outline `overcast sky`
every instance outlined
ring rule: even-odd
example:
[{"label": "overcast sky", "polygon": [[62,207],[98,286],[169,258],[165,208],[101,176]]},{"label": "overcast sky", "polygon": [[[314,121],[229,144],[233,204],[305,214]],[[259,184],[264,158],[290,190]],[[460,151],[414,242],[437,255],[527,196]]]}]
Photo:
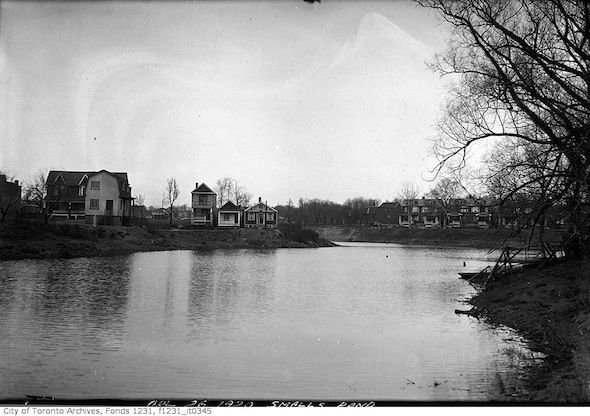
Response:
[{"label": "overcast sky", "polygon": [[311,5],[302,1],[160,2],[2,2],[0,18],[0,168],[24,181],[42,167],[55,169],[127,171],[134,193],[146,194],[146,203],[159,205],[167,177],[175,176],[181,187],[180,203],[190,203],[190,192],[198,181],[213,187],[218,177],[234,177],[252,193],[275,205],[300,198],[319,198],[342,202],[349,197],[363,196],[390,200],[398,195],[402,183],[411,181],[424,191],[433,185],[422,181],[435,162],[428,156],[431,136],[445,95],[444,82],[424,64],[437,51],[442,52],[448,33],[434,14],[410,2],[325,1]]}]

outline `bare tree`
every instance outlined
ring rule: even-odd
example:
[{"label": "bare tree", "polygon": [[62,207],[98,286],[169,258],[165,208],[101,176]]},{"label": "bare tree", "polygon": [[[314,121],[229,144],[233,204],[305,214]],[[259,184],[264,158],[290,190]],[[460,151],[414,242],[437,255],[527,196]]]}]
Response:
[{"label": "bare tree", "polygon": [[461,189],[461,185],[457,179],[450,177],[442,177],[433,189],[429,190],[428,196],[437,200],[443,210],[441,218],[442,227],[446,229],[447,215],[449,213],[450,205],[453,199],[457,198]]},{"label": "bare tree", "polygon": [[218,195],[217,202],[219,207],[223,206],[231,197],[234,184],[234,180],[229,177],[225,177],[217,180],[216,185],[216,191]]},{"label": "bare tree", "polygon": [[137,205],[140,206],[144,206],[145,200],[145,195],[143,194],[137,194],[136,199]]},{"label": "bare tree", "polygon": [[406,213],[408,220],[408,224],[411,229],[413,222],[412,213],[412,209],[414,205],[414,201],[418,198],[419,192],[418,188],[412,183],[404,182],[399,193],[400,199],[405,202],[406,208]]},{"label": "bare tree", "polygon": [[172,177],[167,179],[167,183],[163,197],[162,204],[168,206],[170,222],[172,224],[174,209],[174,203],[178,198],[180,194],[180,190],[174,177]]},{"label": "bare tree", "polygon": [[250,203],[252,197],[251,193],[248,192],[245,187],[238,183],[237,180],[234,180],[233,189],[233,195],[236,206],[248,207]]},{"label": "bare tree", "polygon": [[238,181],[230,177],[225,177],[217,180],[215,189],[218,194],[218,207],[223,206],[226,202],[231,201],[235,202],[236,205],[246,207],[250,204],[252,196],[243,185],[239,184]]},{"label": "bare tree", "polygon": [[437,57],[432,66],[438,73],[461,78],[450,90],[445,113],[440,123],[440,134],[435,145],[440,161],[439,169],[446,165],[459,169],[467,165],[467,151],[482,142],[499,141],[500,147],[518,149],[517,157],[505,159],[503,166],[493,166],[487,178],[503,178],[510,186],[503,198],[536,188],[542,199],[534,204],[539,220],[547,208],[557,203],[567,207],[571,234],[588,234],[588,212],[590,165],[590,32],[590,8],[587,2],[563,0],[534,1],[530,0],[501,0],[490,2],[474,0],[417,0],[421,4],[436,10],[455,29],[446,53]]},{"label": "bare tree", "polygon": [[64,191],[61,187],[55,187],[50,189],[47,184],[47,180],[49,169],[41,169],[36,173],[25,183],[23,199],[29,203],[36,206],[43,219],[44,224],[47,224],[53,212],[63,195]]}]

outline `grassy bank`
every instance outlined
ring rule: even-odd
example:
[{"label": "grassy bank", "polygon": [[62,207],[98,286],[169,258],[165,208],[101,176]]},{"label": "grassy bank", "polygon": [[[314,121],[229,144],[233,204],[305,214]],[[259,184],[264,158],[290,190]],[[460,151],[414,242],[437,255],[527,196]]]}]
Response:
[{"label": "grassy bank", "polygon": [[530,349],[547,355],[542,365],[534,367],[528,378],[531,401],[563,403],[590,401],[590,260],[571,260],[541,269],[524,271],[491,283],[469,301],[475,308],[476,317],[494,325],[504,325],[514,329],[528,340]]},{"label": "grassy bank", "polygon": [[328,246],[332,244],[327,241],[304,234],[298,234],[287,231],[287,236],[276,230],[255,230],[251,229],[221,230],[189,229],[125,227],[107,226],[94,227],[83,224],[53,224],[47,225],[22,223],[24,224],[4,224],[0,226],[0,260],[107,256],[145,251],[211,249],[224,248],[298,248]]},{"label": "grassy bank", "polygon": [[[396,227],[392,229],[368,227],[322,226],[312,226],[311,228],[319,233],[320,237],[331,241],[374,242],[407,244],[489,248],[499,247],[506,244],[516,247],[520,247],[526,244],[528,237],[525,232],[519,236],[515,236],[513,231],[505,229],[409,229]],[[547,241],[560,241],[562,233],[556,230],[546,230],[545,235]]]}]

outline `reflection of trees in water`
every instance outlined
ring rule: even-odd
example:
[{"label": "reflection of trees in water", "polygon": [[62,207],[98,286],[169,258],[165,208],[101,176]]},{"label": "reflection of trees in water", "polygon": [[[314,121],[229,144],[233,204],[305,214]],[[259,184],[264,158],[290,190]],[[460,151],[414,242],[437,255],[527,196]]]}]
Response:
[{"label": "reflection of trees in water", "polygon": [[530,399],[530,386],[529,380],[536,368],[543,365],[544,355],[528,348],[525,341],[512,329],[499,325],[494,325],[488,322],[478,321],[478,325],[484,330],[493,333],[504,341],[498,349],[498,354],[492,363],[492,367],[485,373],[491,387],[485,390],[487,401],[525,401]]},{"label": "reflection of trees in water", "polygon": [[41,330],[45,331],[49,328],[54,328],[57,333],[70,331],[88,333],[100,331],[111,331],[119,326],[113,323],[123,320],[128,297],[128,259],[124,258],[85,258],[69,260],[51,260],[16,262],[10,265],[14,268],[8,272],[18,288],[12,298],[3,297],[4,301],[13,304],[19,304],[24,312],[28,324],[39,325]]},{"label": "reflection of trees in water", "polygon": [[270,293],[276,273],[276,256],[274,251],[264,252],[245,250],[233,251],[196,252],[193,257],[189,294],[188,311],[188,319],[193,322],[199,331],[210,328],[228,325],[233,320],[242,318],[246,319],[249,314],[263,314],[269,310]]}]

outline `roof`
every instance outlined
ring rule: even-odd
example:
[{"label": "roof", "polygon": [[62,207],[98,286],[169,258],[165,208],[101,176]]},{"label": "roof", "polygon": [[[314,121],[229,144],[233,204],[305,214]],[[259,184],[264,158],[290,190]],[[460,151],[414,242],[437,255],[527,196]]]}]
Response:
[{"label": "roof", "polygon": [[240,209],[240,208],[236,206],[233,202],[229,201],[228,201],[218,210],[223,211],[239,211]]},{"label": "roof", "polygon": [[[63,178],[64,184],[66,186],[79,186],[86,175],[86,178],[94,174],[99,173],[94,171],[55,171],[53,170],[48,173],[48,175],[46,183],[50,185],[56,182],[60,176]],[[117,176],[126,182],[128,182],[128,177],[126,172],[114,172],[112,173],[105,170],[101,170],[100,172],[104,171],[112,174]]]},{"label": "roof", "polygon": [[117,173],[107,171],[103,169],[103,170],[96,172],[92,172],[88,174],[89,178],[96,175],[101,173],[105,173],[110,175],[114,177],[117,181],[119,190],[120,197],[127,199],[132,199],[131,194],[131,190],[128,183],[128,177],[126,172],[115,172]]},{"label": "roof", "polygon": [[54,184],[58,180],[60,176],[63,180],[65,186],[78,186],[84,177],[89,175],[93,173],[92,171],[53,171],[53,170],[48,173],[46,184],[50,185]]},{"label": "roof", "polygon": [[269,206],[262,202],[260,202],[255,205],[251,207],[246,209],[245,211],[248,211],[253,210],[259,207],[265,209],[265,211],[277,212],[277,210]]},{"label": "roof", "polygon": [[396,207],[400,206],[399,202],[395,202],[395,201],[393,202],[383,202],[379,207],[379,208],[384,207]]},{"label": "roof", "polygon": [[205,183],[201,183],[196,189],[191,192],[192,193],[204,193],[217,194],[209,188]]}]

